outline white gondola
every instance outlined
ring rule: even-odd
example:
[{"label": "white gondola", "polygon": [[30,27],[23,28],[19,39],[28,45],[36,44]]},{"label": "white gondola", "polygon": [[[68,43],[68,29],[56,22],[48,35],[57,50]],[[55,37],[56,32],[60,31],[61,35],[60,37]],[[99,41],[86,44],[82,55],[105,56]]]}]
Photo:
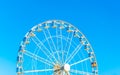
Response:
[{"label": "white gondola", "polygon": [[30,36],[33,37],[36,35],[32,32],[30,32]]},{"label": "white gondola", "polygon": [[53,25],[52,28],[57,28],[57,25]]},{"label": "white gondola", "polygon": [[78,29],[77,31],[76,29],[74,32],[74,37],[80,38],[79,33]]},{"label": "white gondola", "polygon": [[23,68],[21,67],[17,67],[17,71],[16,69],[18,75],[21,75],[23,70]]},{"label": "white gondola", "polygon": [[47,23],[46,22],[44,28],[47,29],[51,26],[47,25],[49,24]]},{"label": "white gondola", "polygon": [[58,28],[63,29],[64,29],[64,26],[62,25]]},{"label": "white gondola", "polygon": [[73,32],[73,29],[71,25],[70,24],[67,28],[67,32]]},{"label": "white gondola", "polygon": [[95,61],[91,63],[92,67],[96,67],[97,65]]},{"label": "white gondola", "polygon": [[88,55],[90,57],[94,56],[94,52],[89,52]]},{"label": "white gondola", "polygon": [[38,25],[37,30],[39,32],[43,31],[42,30]]},{"label": "white gondola", "polygon": [[85,44],[84,48],[86,49],[84,50],[90,50],[90,45],[89,44]]}]

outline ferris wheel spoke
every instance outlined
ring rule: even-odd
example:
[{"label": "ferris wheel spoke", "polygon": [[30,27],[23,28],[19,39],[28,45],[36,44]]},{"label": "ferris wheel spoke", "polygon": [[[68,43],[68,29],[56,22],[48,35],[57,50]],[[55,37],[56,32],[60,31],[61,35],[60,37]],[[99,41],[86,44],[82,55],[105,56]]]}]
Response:
[{"label": "ferris wheel spoke", "polygon": [[71,43],[73,38],[73,34],[72,32],[72,36],[71,36],[69,44],[67,53],[66,58],[68,57],[69,52],[71,45]]},{"label": "ferris wheel spoke", "polygon": [[[69,32],[66,38],[66,40],[67,42],[70,38],[69,39],[70,34]],[[68,43],[66,42],[65,45],[64,50],[66,50],[67,46]]]},{"label": "ferris wheel spoke", "polygon": [[[50,53],[50,51],[46,47],[38,38],[36,35],[35,37],[37,41],[36,41],[32,38],[33,41],[38,47],[50,59],[51,62],[53,62],[52,58],[49,56],[48,55],[52,55],[53,56],[53,54]],[[44,48],[45,50],[42,49]],[[37,42],[38,41],[38,42]],[[46,51],[45,51],[46,50]],[[47,53],[48,52],[48,53]]]},{"label": "ferris wheel spoke", "polygon": [[57,62],[58,62],[59,59],[60,61],[60,56],[57,50],[57,46],[55,46],[55,43],[52,38],[52,37],[50,32],[47,28],[48,34],[52,42],[52,44],[54,48],[57,53],[58,59],[54,57]]},{"label": "ferris wheel spoke", "polygon": [[93,75],[93,73],[83,71],[71,69],[70,72],[72,73],[79,74],[82,75],[80,74],[85,75]]},{"label": "ferris wheel spoke", "polygon": [[71,61],[78,52],[82,47],[82,46],[84,46],[79,44],[74,50],[70,56],[69,55],[68,60],[67,58],[65,64],[66,62],[69,63]]},{"label": "ferris wheel spoke", "polygon": [[62,38],[62,29],[59,29],[60,41],[60,45],[61,51],[63,47]]},{"label": "ferris wheel spoke", "polygon": [[[66,37],[62,35],[63,36],[59,35],[57,36],[52,36],[52,38],[57,38],[57,39],[62,37],[62,39],[66,41],[65,45],[66,47],[64,47],[63,51],[64,49],[65,51],[65,48],[67,47],[66,44],[67,43],[71,42],[70,41],[69,42],[70,38]],[[73,40],[72,43],[71,47],[74,47],[74,49],[76,45],[77,45]],[[43,39],[43,43],[48,39],[50,38],[49,36],[48,38],[44,40]],[[58,44],[58,43],[57,42],[57,44]],[[64,44],[64,43],[63,42],[63,44]],[[57,48],[57,50],[58,50],[58,49]]]},{"label": "ferris wheel spoke", "polygon": [[31,70],[23,71],[23,73],[30,73],[41,72],[45,72],[54,71],[54,69],[43,69],[41,70]]},{"label": "ferris wheel spoke", "polygon": [[57,50],[54,42],[52,38],[51,34],[47,28],[48,34],[49,35],[52,42],[52,44],[55,50]]},{"label": "ferris wheel spoke", "polygon": [[50,65],[48,66],[53,66],[55,64],[53,63],[48,60],[41,57],[30,52],[26,50],[25,50],[24,54],[34,59],[44,63],[45,64]]},{"label": "ferris wheel spoke", "polygon": [[[59,38],[58,33],[58,27],[56,27],[56,39],[57,43],[56,47],[58,51],[59,49],[59,48],[58,45],[59,47],[58,42],[58,36]],[[57,51],[58,60],[60,61],[60,55]]]},{"label": "ferris wheel spoke", "polygon": [[70,75],[70,72],[64,71],[63,70],[64,74],[65,75]]},{"label": "ferris wheel spoke", "polygon": [[[67,45],[70,39],[70,37],[69,39],[70,33],[68,33],[67,37],[64,39],[68,42],[65,43],[64,51],[65,50],[67,49]],[[64,65],[66,63],[67,57],[66,55],[65,58]]]},{"label": "ferris wheel spoke", "polygon": [[62,35],[62,29],[60,29],[60,33],[61,39],[60,37],[61,46],[61,50],[62,54],[61,58],[61,62],[64,62],[63,57],[63,43],[62,38],[63,40]]},{"label": "ferris wheel spoke", "polygon": [[[55,56],[54,57],[53,52],[52,45],[50,45],[50,41],[48,39],[47,42],[48,44],[53,57],[57,63],[57,60]],[[48,35],[49,35],[53,45],[55,47],[55,45],[51,36],[49,32],[48,31]],[[46,40],[47,38],[47,33],[46,35],[45,31],[42,32],[44,33]],[[47,30],[48,30],[48,29],[47,28]],[[57,49],[55,49],[55,50],[56,50]]]},{"label": "ferris wheel spoke", "polygon": [[69,65],[72,66],[73,66],[83,62],[88,60],[92,58],[93,57],[87,57],[89,58],[85,58],[83,59],[78,61],[71,64]]}]

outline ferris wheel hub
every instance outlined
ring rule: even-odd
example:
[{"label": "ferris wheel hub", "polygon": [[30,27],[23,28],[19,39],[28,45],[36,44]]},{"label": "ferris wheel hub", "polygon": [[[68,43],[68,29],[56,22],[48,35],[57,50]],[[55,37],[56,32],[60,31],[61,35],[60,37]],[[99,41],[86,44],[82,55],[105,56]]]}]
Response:
[{"label": "ferris wheel hub", "polygon": [[70,72],[70,65],[69,64],[65,64],[64,66],[64,70],[68,72],[69,70]]}]

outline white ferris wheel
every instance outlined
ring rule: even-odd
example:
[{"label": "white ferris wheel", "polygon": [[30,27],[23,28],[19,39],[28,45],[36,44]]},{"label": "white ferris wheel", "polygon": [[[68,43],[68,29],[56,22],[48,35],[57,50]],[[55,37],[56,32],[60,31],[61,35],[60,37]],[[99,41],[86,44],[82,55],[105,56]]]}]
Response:
[{"label": "white ferris wheel", "polygon": [[45,22],[44,22],[37,25],[32,28],[31,29],[29,32],[27,32],[22,42],[21,43],[18,53],[17,60],[17,67],[16,72],[17,70],[17,75],[98,75],[98,69],[95,55],[93,49],[90,44],[86,38],[83,33],[82,33],[75,27],[71,24],[64,21],[58,20],[50,20]]}]

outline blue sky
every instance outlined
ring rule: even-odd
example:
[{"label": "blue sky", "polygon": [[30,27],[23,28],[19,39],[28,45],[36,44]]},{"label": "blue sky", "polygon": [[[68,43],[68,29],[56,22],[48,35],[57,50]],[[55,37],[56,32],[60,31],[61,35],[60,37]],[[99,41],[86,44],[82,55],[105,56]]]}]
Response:
[{"label": "blue sky", "polygon": [[99,74],[102,75],[120,75],[120,59],[119,61],[120,53],[120,26],[120,1],[114,0],[99,0],[101,1],[95,0],[0,0],[0,75],[14,75],[15,73],[16,65],[16,61],[17,51],[19,47],[21,41],[27,31],[32,27],[37,24],[47,20],[56,19],[63,20],[73,24],[85,34],[87,38],[90,42],[94,49],[98,63],[99,69]]}]

